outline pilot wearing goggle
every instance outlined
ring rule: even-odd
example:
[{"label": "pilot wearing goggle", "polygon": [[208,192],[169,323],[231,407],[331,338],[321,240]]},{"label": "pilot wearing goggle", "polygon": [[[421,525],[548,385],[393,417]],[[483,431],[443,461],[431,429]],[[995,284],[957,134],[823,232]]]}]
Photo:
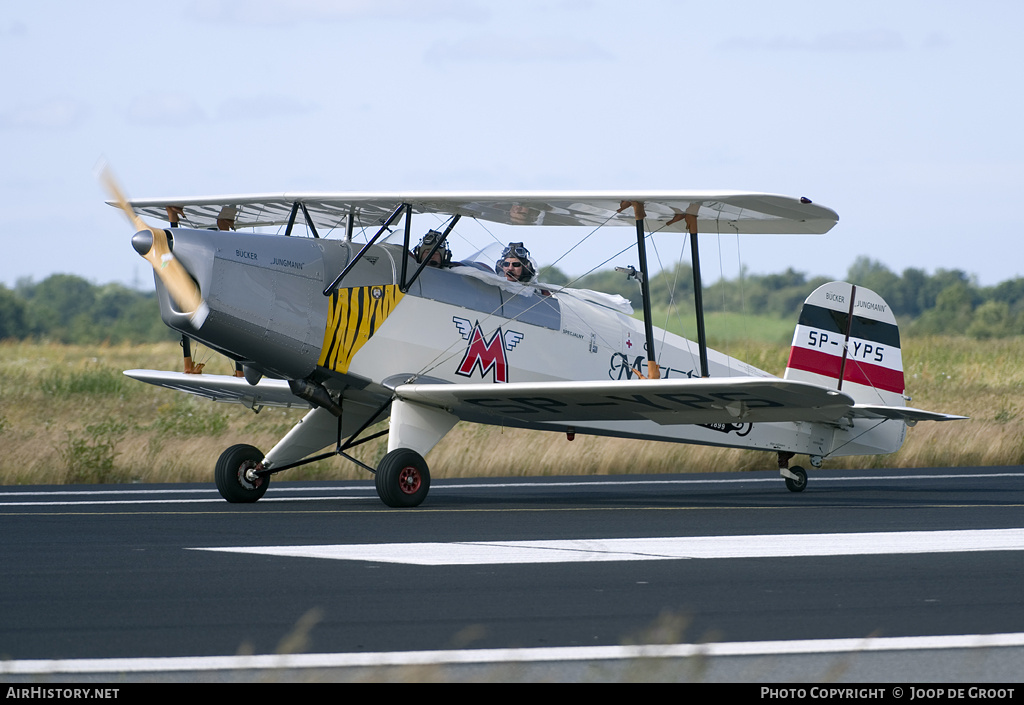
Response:
[{"label": "pilot wearing goggle", "polygon": [[503,274],[507,280],[523,283],[529,282],[535,274],[535,268],[530,259],[529,251],[520,243],[510,243],[504,250],[501,257],[496,264],[495,270],[499,275]]},{"label": "pilot wearing goggle", "polygon": [[[423,237],[413,250],[413,255],[418,263],[422,263],[425,258],[429,255],[432,248],[443,236],[440,232],[433,230],[429,230]],[[428,266],[438,268],[447,268],[451,267],[452,254],[445,241],[431,257]]]}]

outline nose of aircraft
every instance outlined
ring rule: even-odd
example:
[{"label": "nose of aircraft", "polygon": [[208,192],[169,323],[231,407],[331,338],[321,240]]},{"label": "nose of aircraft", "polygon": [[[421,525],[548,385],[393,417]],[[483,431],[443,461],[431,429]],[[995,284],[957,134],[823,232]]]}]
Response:
[{"label": "nose of aircraft", "polygon": [[135,250],[139,255],[144,256],[149,252],[153,245],[153,232],[147,229],[136,232],[131,239],[132,245]]},{"label": "nose of aircraft", "polygon": [[119,207],[136,229],[132,239],[133,248],[150,262],[159,278],[182,311],[192,312],[190,319],[196,330],[201,327],[209,312],[209,308],[203,299],[199,290],[189,274],[171,253],[169,238],[165,231],[149,227],[135,212],[120,186],[109,169],[105,168],[100,175],[103,183],[113,200],[113,204]]}]

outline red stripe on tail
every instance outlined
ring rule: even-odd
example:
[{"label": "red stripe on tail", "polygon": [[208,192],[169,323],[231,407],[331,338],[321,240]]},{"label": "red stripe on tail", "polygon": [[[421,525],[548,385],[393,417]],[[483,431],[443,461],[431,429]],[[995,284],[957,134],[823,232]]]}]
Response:
[{"label": "red stripe on tail", "polygon": [[855,383],[899,394],[903,393],[905,389],[904,375],[902,371],[894,370],[884,367],[847,359],[844,375],[844,382]]},{"label": "red stripe on tail", "polygon": [[[843,375],[843,381],[872,387],[899,394],[905,391],[904,372],[872,364],[847,359]],[[828,377],[838,381],[843,359],[838,356],[802,347],[792,347],[787,367]]]},{"label": "red stripe on tail", "polygon": [[811,349],[800,347],[792,347],[790,357],[787,366],[789,368],[813,373],[839,380],[842,361],[841,357]]}]

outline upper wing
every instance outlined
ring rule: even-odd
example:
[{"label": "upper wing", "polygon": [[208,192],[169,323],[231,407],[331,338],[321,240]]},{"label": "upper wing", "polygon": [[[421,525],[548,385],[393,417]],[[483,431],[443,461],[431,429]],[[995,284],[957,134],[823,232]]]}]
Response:
[{"label": "upper wing", "polygon": [[151,370],[127,370],[124,374],[134,379],[170,389],[189,393],[216,401],[241,403],[252,408],[267,406],[309,408],[310,404],[292,393],[286,380],[263,379],[256,385],[251,385],[243,378],[218,375],[203,375]]},{"label": "upper wing", "polygon": [[394,392],[399,399],[445,408],[461,419],[494,424],[506,419],[542,423],[650,420],[662,425],[745,422],[817,421],[830,422],[856,414],[854,400],[844,393],[807,383],[771,378],[668,379],[638,380],[489,384],[409,384],[397,386]]},{"label": "upper wing", "polygon": [[344,228],[350,215],[356,227],[377,227],[397,206],[408,202],[415,213],[456,214],[504,224],[582,226],[615,225],[634,226],[635,217],[631,202],[643,202],[648,230],[687,231],[684,215],[696,216],[699,232],[770,234],[825,234],[839,220],[836,213],[807,199],[760,193],[720,191],[588,192],[424,192],[402,193],[295,193],[184,198],[137,199],[130,202],[137,213],[159,220],[168,220],[168,208],[178,209],[181,223],[196,228],[218,227],[218,220],[229,221],[234,228],[286,225],[295,204],[303,203],[318,229]]}]

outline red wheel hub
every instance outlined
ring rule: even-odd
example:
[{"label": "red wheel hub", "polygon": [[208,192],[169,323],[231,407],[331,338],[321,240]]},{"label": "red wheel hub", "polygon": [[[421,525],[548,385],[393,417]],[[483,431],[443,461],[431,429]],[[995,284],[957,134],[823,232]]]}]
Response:
[{"label": "red wheel hub", "polygon": [[415,494],[420,488],[422,484],[422,478],[418,469],[412,466],[407,466],[400,471],[399,476],[399,488],[405,494]]}]

